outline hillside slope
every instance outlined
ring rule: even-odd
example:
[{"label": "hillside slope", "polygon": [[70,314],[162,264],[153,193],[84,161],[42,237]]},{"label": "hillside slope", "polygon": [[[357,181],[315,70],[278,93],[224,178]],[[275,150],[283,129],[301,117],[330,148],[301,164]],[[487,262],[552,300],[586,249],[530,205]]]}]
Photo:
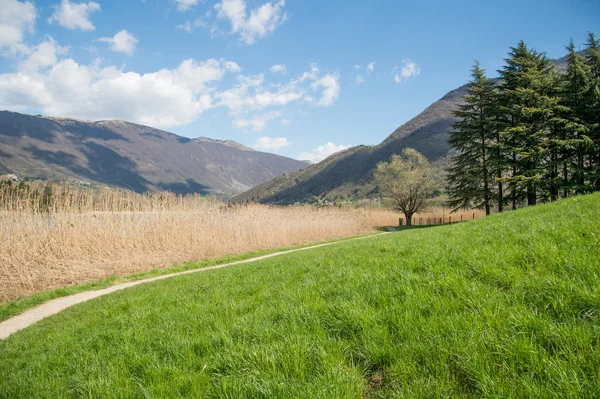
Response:
[{"label": "hillside slope", "polygon": [[600,342],[598,318],[600,313],[600,219],[600,193],[527,208],[466,223],[417,229],[290,254],[254,263],[178,277],[128,289],[71,308],[0,341],[0,393],[0,397],[61,398],[76,395],[91,397],[173,397],[254,398],[600,398]]},{"label": "hillside slope", "polygon": [[466,90],[466,85],[450,92],[427,108],[421,113],[394,131],[387,139],[377,146],[357,146],[336,154],[319,163],[297,172],[284,175],[235,197],[233,201],[239,202],[252,201],[267,203],[290,203],[307,200],[314,196],[323,196],[331,200],[354,198],[366,198],[374,194],[372,175],[377,163],[388,160],[392,154],[400,152],[403,148],[411,147],[416,149],[432,161],[437,161],[448,155],[450,148],[448,141],[448,133],[454,120],[451,113],[461,102]]},{"label": "hillside slope", "polygon": [[177,193],[197,193],[229,197],[283,174],[299,170],[308,165],[303,162],[273,154],[254,151],[235,142],[201,138],[193,140],[160,130],[124,121],[107,121],[93,122],[70,119],[42,117],[2,111],[0,115],[0,173],[14,173],[21,176],[39,178],[69,178],[131,189],[140,192],[152,190],[170,190]]}]

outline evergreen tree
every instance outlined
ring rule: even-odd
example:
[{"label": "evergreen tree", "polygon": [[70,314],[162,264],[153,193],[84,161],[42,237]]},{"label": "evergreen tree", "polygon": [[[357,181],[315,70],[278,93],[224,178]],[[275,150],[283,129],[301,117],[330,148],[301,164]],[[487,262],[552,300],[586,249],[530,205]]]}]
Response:
[{"label": "evergreen tree", "polygon": [[561,99],[554,112],[552,133],[549,142],[551,156],[548,163],[548,168],[552,183],[551,193],[554,199],[560,189],[565,197],[572,192],[581,193],[587,191],[588,173],[586,173],[586,156],[592,144],[587,134],[589,130],[586,125],[585,117],[587,112],[590,81],[590,72],[583,58],[576,51],[572,40],[568,46],[567,65],[566,70],[561,77],[561,82],[556,84],[558,88],[557,93]]},{"label": "evergreen tree", "polygon": [[512,48],[504,68],[499,71],[501,78],[499,102],[501,115],[502,144],[507,155],[506,161],[510,174],[501,180],[508,182],[509,186],[513,209],[516,209],[518,203],[526,199],[528,205],[536,205],[538,197],[538,191],[545,186],[544,177],[546,173],[544,162],[547,156],[548,148],[546,143],[555,109],[559,102],[558,97],[551,95],[551,88],[554,80],[552,72],[553,66],[544,54],[529,49],[521,40],[517,46]]},{"label": "evergreen tree", "polygon": [[590,130],[589,135],[593,142],[593,146],[590,152],[590,177],[592,181],[593,190],[600,190],[600,40],[596,39],[594,33],[588,31],[588,39],[586,44],[585,57],[585,62],[589,69],[589,76],[590,78],[588,92],[586,99],[587,110],[585,111],[584,116],[588,124]]},{"label": "evergreen tree", "polygon": [[453,160],[453,166],[449,169],[448,180],[450,187],[450,204],[454,209],[474,207],[486,209],[486,216],[490,214],[492,203],[495,197],[494,188],[497,176],[493,167],[493,158],[496,151],[495,143],[496,135],[494,128],[492,111],[494,102],[494,82],[487,78],[477,61],[472,70],[472,80],[468,83],[467,94],[464,98],[464,103],[452,114],[460,120],[454,124],[449,141],[458,154]]}]

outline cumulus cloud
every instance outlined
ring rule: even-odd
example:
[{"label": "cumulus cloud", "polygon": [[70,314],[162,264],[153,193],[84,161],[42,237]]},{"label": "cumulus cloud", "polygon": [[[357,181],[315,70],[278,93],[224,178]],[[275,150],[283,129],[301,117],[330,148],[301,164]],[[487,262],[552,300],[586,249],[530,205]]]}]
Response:
[{"label": "cumulus cloud", "polygon": [[79,29],[83,31],[88,31],[95,30],[95,27],[90,20],[90,14],[100,10],[100,5],[95,2],[73,4],[68,0],[63,0],[59,6],[54,6],[55,10],[51,17],[48,19],[48,23],[57,23],[61,26],[72,30]]},{"label": "cumulus cloud", "polygon": [[161,128],[167,128],[191,123],[204,111],[213,107],[212,84],[218,81],[228,72],[238,69],[237,64],[221,60],[210,59],[205,61],[187,60],[174,69],[162,69],[156,72],[141,74],[134,72],[126,72],[121,69],[111,66],[104,67],[98,62],[91,65],[80,65],[72,59],[62,59],[42,72],[32,72],[25,69],[0,75],[0,109],[19,111],[31,109],[40,109],[43,114],[76,117],[84,119],[124,119]]},{"label": "cumulus cloud", "polygon": [[218,104],[227,108],[233,113],[236,114],[263,109],[272,106],[283,106],[287,104],[301,99],[305,91],[299,87],[293,79],[290,83],[283,85],[272,85],[274,86],[272,91],[266,89],[264,85],[265,79],[263,74],[248,76],[239,76],[238,81],[232,88],[215,94],[219,101]]},{"label": "cumulus cloud", "polygon": [[27,47],[24,43],[24,37],[26,33],[33,33],[35,21],[37,16],[37,11],[34,5],[28,1],[23,2],[15,0],[3,0],[1,5],[0,16],[0,53],[7,52],[11,54],[27,51]]},{"label": "cumulus cloud", "polygon": [[138,39],[126,30],[122,30],[111,37],[103,37],[96,40],[101,42],[105,42],[109,44],[110,48],[113,52],[120,52],[124,53],[128,55],[132,55],[138,42]]},{"label": "cumulus cloud", "polygon": [[369,74],[373,72],[375,67],[375,62],[372,62],[367,65],[367,70]]},{"label": "cumulus cloud", "polygon": [[258,150],[267,150],[276,151],[283,148],[287,147],[292,144],[287,139],[283,137],[275,138],[265,136],[260,138],[253,144],[249,146],[252,148]]},{"label": "cumulus cloud", "polygon": [[355,80],[356,83],[360,85],[360,84],[364,83],[364,78],[359,74],[357,74]]},{"label": "cumulus cloud", "polygon": [[[206,110],[217,107],[225,107],[229,112],[234,126],[259,132],[264,130],[269,122],[284,116],[279,109],[294,103],[325,107],[336,101],[340,92],[339,74],[322,74],[317,64],[310,64],[308,71],[281,83],[266,82],[264,73],[253,75],[241,75],[242,67],[233,61],[210,59],[203,61],[187,59],[174,68],[164,68],[154,72],[139,73],[120,67],[106,65],[99,59],[89,65],[81,64],[66,56],[70,47],[64,47],[47,35],[44,41],[33,47],[26,46],[22,39],[18,39],[24,46],[23,51],[16,54],[15,71],[0,74],[0,109],[60,116],[67,116],[93,120],[106,119],[122,119],[163,128],[185,125],[195,121]],[[114,36],[97,39],[110,45],[111,50],[133,54],[138,39],[124,30]],[[236,74],[233,84],[221,88],[219,83],[226,74]],[[274,72],[286,71],[283,64],[271,67]],[[285,126],[292,122],[283,118],[280,123]]]},{"label": "cumulus cloud", "polygon": [[287,73],[287,69],[286,65],[280,64],[276,64],[271,67],[270,70],[273,73]]},{"label": "cumulus cloud", "polygon": [[174,0],[177,6],[177,10],[179,11],[183,11],[184,12],[192,8],[199,3],[199,0]]},{"label": "cumulus cloud", "polygon": [[213,7],[217,12],[217,18],[228,21],[231,26],[231,34],[239,34],[241,42],[250,45],[254,44],[258,38],[260,39],[271,33],[287,20],[287,15],[283,10],[285,4],[285,0],[281,0],[277,2],[267,2],[256,8],[251,10],[248,15],[246,0],[221,0]]},{"label": "cumulus cloud", "polygon": [[46,35],[46,40],[41,43],[30,50],[26,58],[18,64],[20,70],[31,72],[35,72],[41,69],[54,65],[57,61],[59,56],[67,53],[70,48],[61,46],[51,37]]},{"label": "cumulus cloud", "polygon": [[340,151],[350,148],[350,145],[337,145],[331,142],[325,144],[320,146],[309,152],[302,153],[298,159],[307,160],[312,162],[317,163],[323,160],[333,154]]},{"label": "cumulus cloud", "polygon": [[278,111],[273,111],[256,116],[250,119],[246,119],[240,118],[234,120],[233,123],[234,126],[241,129],[251,128],[254,132],[260,132],[264,130],[268,122],[274,119],[281,117],[282,113]]},{"label": "cumulus cloud", "polygon": [[396,83],[401,83],[407,79],[413,77],[417,76],[421,73],[421,69],[419,65],[408,59],[402,61],[404,66],[400,69],[398,66],[394,67],[393,72],[395,74],[394,79]]}]

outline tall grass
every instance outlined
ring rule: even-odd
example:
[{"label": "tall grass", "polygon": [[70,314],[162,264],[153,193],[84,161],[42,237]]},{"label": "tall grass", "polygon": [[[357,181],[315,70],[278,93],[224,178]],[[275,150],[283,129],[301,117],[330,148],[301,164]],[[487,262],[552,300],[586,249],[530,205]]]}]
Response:
[{"label": "tall grass", "polygon": [[130,191],[59,185],[30,184],[26,186],[0,185],[0,301],[11,300],[44,290],[87,282],[117,274],[124,274],[169,266],[181,262],[202,260],[260,250],[291,246],[363,234],[374,231],[377,226],[397,224],[397,213],[382,209],[363,209],[328,207],[277,207],[253,204],[249,205],[233,205],[195,195],[183,196],[167,193],[149,193],[140,195]]}]

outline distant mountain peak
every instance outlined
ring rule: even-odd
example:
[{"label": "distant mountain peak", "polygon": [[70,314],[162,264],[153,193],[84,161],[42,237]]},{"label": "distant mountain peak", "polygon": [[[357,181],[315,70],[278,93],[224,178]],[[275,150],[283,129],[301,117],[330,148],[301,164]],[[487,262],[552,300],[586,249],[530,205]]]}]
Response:
[{"label": "distant mountain peak", "polygon": [[205,137],[199,137],[195,139],[194,140],[194,141],[201,142],[206,142],[217,143],[245,151],[255,151],[255,150],[249,147],[243,145],[235,141],[231,140],[227,140],[213,139]]}]

